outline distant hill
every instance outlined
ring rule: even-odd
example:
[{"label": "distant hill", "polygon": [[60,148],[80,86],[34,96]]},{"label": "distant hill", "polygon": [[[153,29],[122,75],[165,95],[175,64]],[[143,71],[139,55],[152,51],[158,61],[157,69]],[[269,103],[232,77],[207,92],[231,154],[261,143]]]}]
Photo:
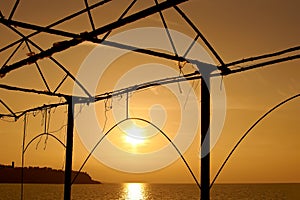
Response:
[{"label": "distant hill", "polygon": [[[23,183],[30,183],[53,184],[63,184],[64,182],[64,171],[60,170],[56,170],[51,168],[43,167],[45,168],[35,167],[25,167],[23,170]],[[22,179],[21,178],[21,174],[22,168],[20,167],[14,167],[14,165],[10,166],[4,165],[0,165],[0,183],[21,183]],[[92,179],[90,175],[85,172],[80,172],[74,183],[77,184],[100,184],[101,182],[96,181]],[[76,176],[77,171],[72,171],[72,178]]]}]

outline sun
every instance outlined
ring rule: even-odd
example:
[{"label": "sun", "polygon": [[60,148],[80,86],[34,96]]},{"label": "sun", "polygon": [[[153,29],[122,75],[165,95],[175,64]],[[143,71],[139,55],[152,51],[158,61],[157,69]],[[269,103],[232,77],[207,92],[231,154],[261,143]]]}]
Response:
[{"label": "sun", "polygon": [[143,128],[142,128],[135,126],[131,126],[131,127],[125,130],[125,142],[131,144],[132,146],[136,146],[144,143],[146,138],[144,136],[144,132]]}]

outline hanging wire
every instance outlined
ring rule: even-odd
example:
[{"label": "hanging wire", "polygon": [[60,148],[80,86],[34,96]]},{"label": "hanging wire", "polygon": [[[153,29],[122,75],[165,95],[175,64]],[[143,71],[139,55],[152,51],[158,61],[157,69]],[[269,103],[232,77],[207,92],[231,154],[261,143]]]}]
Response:
[{"label": "hanging wire", "polygon": [[[198,71],[195,71],[195,72],[187,74],[182,77],[178,78],[178,76],[173,77],[165,78],[158,80],[143,83],[138,85],[132,86],[109,92],[108,92],[101,94],[95,96],[94,99],[95,102],[107,99],[125,94],[126,92],[133,91],[145,90],[145,89],[161,85],[170,84],[176,82],[186,81],[189,80],[199,79],[202,77],[201,76]],[[253,65],[247,67],[242,70],[233,70],[229,73],[232,74],[242,71],[249,70],[259,67],[268,66],[277,63],[279,63],[293,60],[294,58],[287,57],[279,60],[277,59],[273,61],[275,62],[269,63],[271,62],[266,62]],[[45,108],[53,108],[66,105],[66,101],[61,103],[57,103],[40,106],[21,111],[15,112],[15,113],[19,119],[22,116],[26,113],[34,111],[41,110]],[[11,115],[1,114],[1,116],[13,117]],[[82,98],[82,102],[90,102],[90,99],[86,99],[87,101],[83,100]],[[215,74],[210,75],[213,77],[219,76],[221,75]],[[223,76],[227,75],[229,74],[223,74],[225,75]],[[67,110],[64,112],[67,113]],[[300,54],[299,57],[300,59]]]},{"label": "hanging wire", "polygon": [[109,99],[105,99],[104,102],[104,116],[105,118],[103,127],[102,132],[103,133],[104,133],[107,123],[108,119],[107,112],[111,110],[112,108],[112,99],[111,97],[111,102],[109,106],[108,107]]},{"label": "hanging wire", "polygon": [[193,80],[192,85],[189,90],[186,97],[183,108],[185,109],[190,95],[192,91],[192,90],[196,90],[199,85],[200,81],[197,81],[195,85],[195,80]]},{"label": "hanging wire", "polygon": [[180,61],[178,61],[178,66],[180,74],[178,74],[184,76],[183,67],[184,69],[184,66],[188,63],[186,61],[182,62],[182,65]]},{"label": "hanging wire", "polygon": [[[50,127],[51,113],[51,109],[49,108],[50,109],[45,109],[43,115],[42,113],[43,119],[43,124],[42,124],[44,127],[44,132],[40,134],[33,139],[34,140],[38,138],[39,138],[39,140],[36,145],[36,149],[37,149],[40,142],[41,142],[42,136],[46,135],[44,143],[44,150],[46,149],[48,138],[49,136],[53,137],[57,140],[62,144],[64,145],[64,143],[62,142],[52,134],[59,132],[68,125],[66,124],[64,124],[59,128],[53,131],[49,131]],[[77,113],[77,114],[75,118],[73,119],[76,119],[78,115],[81,110]],[[28,144],[27,145],[28,147]]]},{"label": "hanging wire", "polygon": [[75,114],[74,119],[76,119],[82,111],[86,104],[80,104],[80,106],[79,111]]},{"label": "hanging wire", "polygon": [[21,164],[21,188],[20,192],[21,192],[20,196],[21,200],[23,200],[24,190],[24,147],[26,138],[27,122],[27,114],[25,114],[24,117],[23,133],[22,151]]},{"label": "hanging wire", "polygon": [[[44,133],[48,132],[47,131],[47,109],[46,107],[43,111],[45,112],[41,112],[42,114],[41,126],[44,126]],[[38,147],[42,139],[42,137],[40,137],[39,140],[36,145],[36,149],[38,149]]]},{"label": "hanging wire", "polygon": [[44,143],[44,150],[46,149],[49,133],[50,122],[51,116],[51,108],[48,109],[47,108],[45,112],[48,113],[46,117],[47,124],[45,125],[46,127],[46,129],[44,133],[46,134],[46,137]]},{"label": "hanging wire", "polygon": [[230,152],[224,161],[214,178],[210,186],[210,189],[213,186],[216,180],[224,167],[229,159],[240,144],[250,132],[254,127],[258,124],[266,117],[272,112],[283,105],[292,100],[296,98],[300,97],[300,93],[299,93],[281,102],[273,107],[259,118],[243,135]]},{"label": "hanging wire", "polygon": [[[54,107],[53,111],[53,115],[56,111],[56,108],[58,107]],[[61,97],[60,96],[59,103],[63,103],[61,102],[63,101]]]},{"label": "hanging wire", "polygon": [[188,163],[180,151],[170,138],[167,135],[167,134],[154,124],[151,122],[145,119],[141,118],[126,118],[128,119],[124,119],[117,123],[108,130],[100,139],[92,149],[89,154],[84,161],[80,168],[77,172],[72,181],[72,185],[73,184],[81,171],[89,159],[90,157],[103,140],[112,130],[124,122],[130,120],[137,120],[142,121],[151,125],[155,128],[169,141],[180,156],[184,163],[188,169],[190,173],[193,178],[199,189],[201,189],[201,186],[193,172]]},{"label": "hanging wire", "polygon": [[[52,134],[55,133],[60,132],[63,128],[67,126],[67,124],[64,124],[59,128],[53,131],[49,131],[50,125],[51,113],[51,109],[45,109],[43,113],[42,111],[42,119],[43,117],[42,124],[40,125],[44,126],[44,132],[35,137],[30,143],[34,140],[38,138],[40,138],[44,135],[46,135],[45,145],[46,145],[48,138],[48,136],[51,136],[58,140],[63,146],[65,146],[63,142],[62,142]],[[30,113],[25,113],[24,116],[24,132],[23,141],[23,145],[25,145],[26,132],[27,128],[28,120],[27,120]],[[32,113],[35,118],[36,114],[36,113],[40,113],[35,111]],[[25,152],[29,144],[28,143],[25,149],[25,151],[23,147],[23,152]],[[14,121],[9,121],[5,120],[2,118],[0,118],[2,120],[9,122],[16,122]],[[40,143],[41,139],[37,142]],[[38,143],[37,146],[36,148],[38,147]]]},{"label": "hanging wire", "polygon": [[[178,78],[182,78],[180,77],[184,76],[183,68],[187,62],[185,60],[182,65],[180,61],[178,61],[178,63],[179,73]],[[181,86],[179,82],[177,82],[179,91],[182,95],[183,92]]]},{"label": "hanging wire", "polygon": [[[36,139],[41,138],[45,135],[49,136],[53,138],[59,142],[64,148],[66,147],[65,142],[65,134],[63,135],[64,139],[64,142],[58,138],[58,137],[53,134],[61,131],[61,130],[67,126],[67,124],[63,124],[61,127],[53,131],[49,131],[48,129],[47,133],[41,133],[37,135],[33,138],[27,143],[26,147],[25,146],[25,142],[24,140],[24,145],[23,145],[25,148],[23,148],[23,154],[25,154],[25,153],[30,145],[32,145],[30,144],[36,140]],[[63,159],[63,166],[64,166],[64,160],[66,159]],[[25,160],[24,158],[23,156],[23,160]],[[64,167],[63,167],[62,167],[63,170]],[[65,157],[65,154],[64,155]]]},{"label": "hanging wire", "polygon": [[[65,165],[66,155],[64,152],[63,156],[62,167],[61,169],[64,169]],[[66,134],[63,135],[64,139],[64,144],[66,144]],[[65,127],[65,132],[67,132],[67,124]]]},{"label": "hanging wire", "polygon": [[36,110],[32,111],[33,118],[34,117],[36,117],[40,112],[40,110]]}]

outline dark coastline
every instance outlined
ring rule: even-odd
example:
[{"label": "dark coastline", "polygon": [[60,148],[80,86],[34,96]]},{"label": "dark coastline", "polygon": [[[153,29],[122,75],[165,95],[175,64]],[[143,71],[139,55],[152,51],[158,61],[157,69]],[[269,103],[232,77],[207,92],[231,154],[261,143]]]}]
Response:
[{"label": "dark coastline", "polygon": [[[23,183],[27,183],[48,184],[63,184],[64,182],[64,171],[45,167],[42,168],[38,167],[26,167],[24,168],[23,169]],[[10,166],[0,165],[0,183],[21,183],[22,181],[22,168],[20,167],[16,167]],[[85,172],[80,172],[75,181],[74,184],[101,184],[101,182],[93,180],[90,175]],[[77,173],[76,171],[72,171],[72,179],[74,178]]]}]

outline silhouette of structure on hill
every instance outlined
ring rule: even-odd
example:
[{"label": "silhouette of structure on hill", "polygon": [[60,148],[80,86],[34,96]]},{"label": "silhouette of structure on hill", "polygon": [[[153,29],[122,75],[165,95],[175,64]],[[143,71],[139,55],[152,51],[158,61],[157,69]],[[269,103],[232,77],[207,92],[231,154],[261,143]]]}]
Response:
[{"label": "silhouette of structure on hill", "polygon": [[[23,168],[23,183],[31,183],[54,184],[63,184],[64,182],[64,178],[65,172],[62,170],[58,170],[46,167],[41,168],[39,167],[27,167]],[[22,183],[22,168],[20,167],[14,167],[14,162],[12,162],[12,165],[1,165],[0,163],[0,183]],[[74,183],[77,184],[100,184],[101,182],[93,180],[90,175],[85,172],[80,172]],[[77,172],[76,171],[72,171],[72,179],[74,178]]]}]

